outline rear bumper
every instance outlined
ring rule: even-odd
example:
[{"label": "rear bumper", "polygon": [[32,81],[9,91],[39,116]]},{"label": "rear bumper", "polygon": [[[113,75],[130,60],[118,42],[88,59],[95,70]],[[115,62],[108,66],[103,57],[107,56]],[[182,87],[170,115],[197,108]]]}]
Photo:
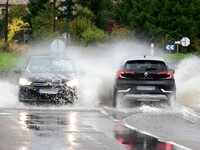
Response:
[{"label": "rear bumper", "polygon": [[[147,80],[129,80],[117,79],[114,86],[114,95],[119,94],[125,99],[143,101],[152,101],[165,100],[169,100],[169,98],[171,95],[175,95],[176,91],[176,87],[175,82],[174,80],[157,80],[153,81]],[[137,88],[142,86],[143,87],[153,87],[150,89],[141,89]]]},{"label": "rear bumper", "polygon": [[146,102],[151,101],[167,101],[168,99],[169,98],[165,95],[157,94],[151,95],[153,94],[126,94],[124,97],[125,100],[129,100],[144,101],[148,101]]}]

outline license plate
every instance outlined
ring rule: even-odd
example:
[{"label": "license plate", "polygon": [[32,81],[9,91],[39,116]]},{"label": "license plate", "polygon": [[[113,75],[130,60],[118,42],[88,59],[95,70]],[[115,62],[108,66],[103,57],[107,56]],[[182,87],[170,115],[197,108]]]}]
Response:
[{"label": "license plate", "polygon": [[144,90],[151,91],[155,90],[155,86],[136,86],[136,90],[141,91],[139,90]]},{"label": "license plate", "polygon": [[39,93],[42,94],[57,94],[58,92],[58,90],[56,89],[39,89]]}]

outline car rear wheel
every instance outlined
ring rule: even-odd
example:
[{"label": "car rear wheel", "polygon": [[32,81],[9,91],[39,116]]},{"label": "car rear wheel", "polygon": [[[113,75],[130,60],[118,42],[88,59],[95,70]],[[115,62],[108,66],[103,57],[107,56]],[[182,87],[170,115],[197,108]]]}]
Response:
[{"label": "car rear wheel", "polygon": [[128,106],[127,103],[123,97],[124,97],[124,95],[120,93],[116,93],[113,97],[113,106],[114,108],[118,107],[123,108]]},{"label": "car rear wheel", "polygon": [[170,106],[175,103],[176,99],[176,94],[174,92],[172,95],[171,93],[168,97],[168,104],[167,102],[168,106]]},{"label": "car rear wheel", "polygon": [[115,108],[117,105],[117,95],[115,93],[112,98],[112,106]]},{"label": "car rear wheel", "polygon": [[172,93],[174,94],[171,94],[167,95],[167,100],[163,100],[159,102],[164,105],[170,106],[175,103],[176,99],[176,94]]}]

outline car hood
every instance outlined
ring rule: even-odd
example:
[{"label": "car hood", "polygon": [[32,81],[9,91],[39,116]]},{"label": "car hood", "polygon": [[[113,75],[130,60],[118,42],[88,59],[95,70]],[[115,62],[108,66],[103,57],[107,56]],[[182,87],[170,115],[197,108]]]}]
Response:
[{"label": "car hood", "polygon": [[45,73],[47,74],[41,73],[43,74],[39,73],[25,73],[21,76],[33,82],[61,82],[68,81],[74,78],[75,78],[75,74],[74,73],[65,75],[61,74],[55,74]]}]

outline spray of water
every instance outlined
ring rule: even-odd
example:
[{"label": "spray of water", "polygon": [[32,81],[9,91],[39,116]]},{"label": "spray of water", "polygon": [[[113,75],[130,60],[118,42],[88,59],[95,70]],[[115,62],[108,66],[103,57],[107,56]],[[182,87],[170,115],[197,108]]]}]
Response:
[{"label": "spray of water", "polygon": [[[98,106],[103,103],[104,104],[111,100],[110,99],[111,91],[117,70],[118,70],[121,63],[125,58],[137,55],[151,55],[151,49],[150,45],[139,44],[131,41],[123,41],[121,42],[108,44],[106,45],[100,45],[97,47],[68,47],[65,54],[73,60],[76,66],[78,71],[84,73],[79,75],[81,83],[80,100],[80,104],[84,105],[93,106]],[[161,51],[157,50],[159,56]]]},{"label": "spray of water", "polygon": [[199,108],[200,108],[200,77],[199,73],[200,59],[196,56],[192,56],[192,57],[182,60],[179,64],[176,71],[175,78],[176,76],[177,90],[177,98],[180,103],[188,107]]},{"label": "spray of water", "polygon": [[[54,50],[52,53],[50,46],[35,46],[29,50],[28,55],[37,55],[54,53],[54,55],[64,55],[70,58],[74,63],[76,67],[80,84],[80,94],[79,101],[80,99],[79,107],[83,106],[90,107],[97,107],[103,103],[107,103],[110,99],[111,91],[116,73],[122,61],[127,57],[138,55],[151,55],[151,48],[150,44],[146,44],[137,42],[129,41],[122,41],[120,42],[112,43],[96,46],[87,47],[73,46],[67,46],[64,51]],[[1,83],[0,88],[1,91],[5,91],[3,95],[1,95],[1,99],[0,106],[5,106],[11,104],[15,104],[17,101],[17,88],[12,86],[8,83]],[[160,55],[161,51],[155,48],[154,55]],[[6,84],[7,88],[4,88]],[[11,92],[14,90],[16,92]]]},{"label": "spray of water", "polygon": [[11,107],[15,106],[19,104],[17,97],[17,89],[18,89],[16,85],[12,84],[7,81],[0,81],[0,92],[1,90],[0,99],[0,107]]}]

